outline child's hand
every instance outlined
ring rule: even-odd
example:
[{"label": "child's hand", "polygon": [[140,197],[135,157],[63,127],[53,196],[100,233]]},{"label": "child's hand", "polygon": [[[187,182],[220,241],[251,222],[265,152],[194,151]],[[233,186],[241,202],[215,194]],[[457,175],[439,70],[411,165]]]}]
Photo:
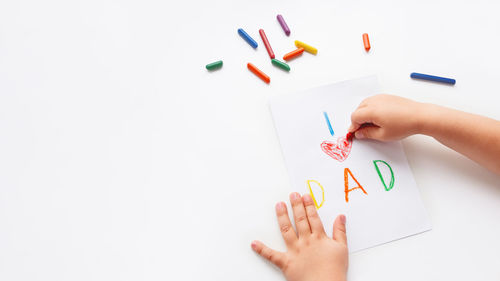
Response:
[{"label": "child's hand", "polygon": [[346,276],[348,265],[348,254],[345,224],[346,219],[344,215],[339,215],[334,222],[333,231],[333,239],[328,237],[325,232],[323,225],[318,215],[313,201],[311,196],[307,194],[302,197],[297,193],[292,193],[290,197],[297,233],[292,227],[285,203],[281,202],[276,205],[276,212],[281,232],[286,244],[288,251],[284,253],[276,251],[266,246],[262,242],[256,241],[252,242],[252,249],[260,255],[280,268],[288,281],[328,281],[346,280]]},{"label": "child's hand", "polygon": [[355,137],[359,139],[367,138],[385,141],[401,139],[410,135],[418,133],[422,115],[422,109],[425,105],[405,98],[389,95],[377,95],[365,99],[351,115],[351,119],[352,123],[348,132],[355,132]]}]

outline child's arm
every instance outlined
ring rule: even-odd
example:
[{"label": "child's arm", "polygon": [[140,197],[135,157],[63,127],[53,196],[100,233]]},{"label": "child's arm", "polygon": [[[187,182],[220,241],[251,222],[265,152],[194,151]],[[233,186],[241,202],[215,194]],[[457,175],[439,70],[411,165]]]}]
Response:
[{"label": "child's arm", "polygon": [[431,136],[443,144],[466,156],[474,161],[500,175],[500,121],[435,105],[416,102],[405,98],[388,95],[377,95],[364,100],[352,114],[351,118],[352,122],[349,132],[355,132],[355,137],[360,139],[367,138],[384,141],[401,139],[413,134],[422,134]]},{"label": "child's arm", "polygon": [[276,212],[280,229],[287,248],[287,252],[279,252],[269,248],[259,241],[253,241],[251,245],[253,250],[270,262],[280,268],[288,281],[345,281],[348,265],[348,257],[347,242],[345,224],[346,219],[344,215],[339,215],[336,219],[333,226],[333,238],[329,238],[326,234],[322,223],[316,210],[312,197],[308,194],[301,197],[299,193],[291,193],[290,198],[296,227],[297,231],[292,227],[285,203],[281,202],[276,205]]}]

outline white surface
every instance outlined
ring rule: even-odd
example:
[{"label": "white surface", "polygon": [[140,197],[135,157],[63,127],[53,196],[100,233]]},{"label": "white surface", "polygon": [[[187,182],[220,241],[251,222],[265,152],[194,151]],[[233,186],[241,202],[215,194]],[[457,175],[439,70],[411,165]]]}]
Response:
[{"label": "white surface", "polygon": [[[0,2],[0,280],[282,280],[281,274],[250,251],[250,241],[257,238],[276,248],[284,248],[274,216],[274,203],[287,198],[290,187],[267,101],[268,97],[378,72],[383,91],[473,112],[500,119],[499,46],[500,23],[498,1],[274,1],[113,1],[107,0],[63,1],[5,0]],[[351,255],[349,280],[496,280],[500,275],[500,222],[500,178],[426,137],[416,136],[402,142],[433,225],[433,231]],[[306,55],[292,63],[289,75],[271,66],[264,48],[254,51],[236,33],[242,26],[258,40],[258,28],[264,28],[278,58],[292,49],[294,38],[313,44],[320,50],[317,56]],[[414,71],[457,78],[455,87],[410,80],[409,73]],[[250,60],[271,75],[271,85],[264,84],[245,69]],[[274,16],[281,12],[293,33],[286,38]],[[223,58],[224,68],[214,73],[205,71],[205,64]],[[366,55],[362,46],[361,33],[369,32],[373,49]]]},{"label": "white surface", "polygon": [[[369,76],[305,90],[301,92],[275,97],[270,102],[272,114],[291,181],[290,192],[297,191],[302,194],[309,193],[308,180],[314,180],[323,187],[316,186],[315,199],[321,206],[318,211],[329,237],[333,228],[333,219],[339,214],[345,214],[348,219],[346,227],[350,253],[426,231],[431,229],[429,218],[420,198],[419,192],[402,147],[401,142],[393,142],[353,141],[351,150],[346,159],[339,161],[326,154],[320,146],[325,140],[337,144],[337,138],[345,139],[350,122],[350,113],[354,111],[363,99],[379,92],[379,85],[376,76]],[[394,174],[394,185],[391,190],[386,191],[373,164],[373,160],[382,160],[389,164]],[[381,172],[388,184],[391,180],[391,171],[383,163]],[[332,137],[322,112],[328,112],[330,123],[336,133]],[[345,169],[349,169],[352,174],[347,176],[347,188],[353,190],[345,195]]]}]

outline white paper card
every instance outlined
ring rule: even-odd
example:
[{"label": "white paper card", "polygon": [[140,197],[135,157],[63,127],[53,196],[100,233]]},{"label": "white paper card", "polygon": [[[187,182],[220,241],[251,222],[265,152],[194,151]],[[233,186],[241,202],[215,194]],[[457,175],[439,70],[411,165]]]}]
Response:
[{"label": "white paper card", "polygon": [[426,231],[431,229],[430,221],[423,205],[412,173],[400,142],[382,142],[353,139],[349,154],[349,142],[338,139],[346,136],[351,114],[364,98],[379,93],[379,88],[376,76],[364,78],[323,86],[298,93],[280,96],[271,99],[270,104],[277,131],[292,184],[292,190],[302,193],[312,193],[319,209],[319,213],[328,235],[332,234],[333,221],[338,214],[345,214],[347,218],[348,245],[350,252],[356,251]]}]

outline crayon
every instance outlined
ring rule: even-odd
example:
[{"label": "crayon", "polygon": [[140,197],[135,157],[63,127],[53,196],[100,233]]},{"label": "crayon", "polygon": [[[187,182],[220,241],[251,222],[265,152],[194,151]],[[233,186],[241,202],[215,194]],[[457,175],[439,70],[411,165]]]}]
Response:
[{"label": "crayon", "polygon": [[303,49],[302,47],[295,50],[284,55],[283,60],[285,60],[287,61],[292,59],[295,58],[300,55],[304,52],[304,47]]},{"label": "crayon", "polygon": [[206,65],[206,69],[209,70],[215,70],[221,68],[222,68],[223,64],[223,61],[221,60],[214,62]]},{"label": "crayon", "polygon": [[260,29],[259,32],[260,35],[267,51],[271,59],[274,59],[275,57],[275,55],[273,51],[265,33],[263,29]]},{"label": "crayon", "polygon": [[289,65],[276,59],[272,59],[272,64],[286,71],[290,71],[290,69]]},{"label": "crayon", "polygon": [[303,47],[305,51],[315,55],[317,54],[318,50],[314,47],[300,41],[296,40],[295,43],[296,47],[299,48]]},{"label": "crayon", "polygon": [[260,70],[257,67],[250,63],[248,63],[247,66],[248,69],[261,79],[268,84],[270,83],[270,77],[268,76]]},{"label": "crayon", "polygon": [[437,82],[449,84],[453,85],[457,82],[456,81],[455,79],[447,78],[436,76],[429,75],[425,74],[417,73],[413,72],[415,73],[411,73],[410,77],[414,79],[419,79]]},{"label": "crayon", "polygon": [[370,44],[369,37],[367,33],[365,33],[362,35],[363,39],[364,47],[367,52],[369,51],[371,47]]},{"label": "crayon", "polygon": [[258,45],[256,41],[252,38],[241,28],[239,28],[238,31],[239,35],[250,45],[254,48],[254,49],[258,47]]},{"label": "crayon", "polygon": [[355,134],[351,132],[348,132],[346,136],[346,139],[349,141],[351,141],[354,137]]},{"label": "crayon", "polygon": [[277,20],[278,20],[283,30],[288,37],[290,34],[290,30],[285,21],[282,15],[278,14],[277,16]]}]

